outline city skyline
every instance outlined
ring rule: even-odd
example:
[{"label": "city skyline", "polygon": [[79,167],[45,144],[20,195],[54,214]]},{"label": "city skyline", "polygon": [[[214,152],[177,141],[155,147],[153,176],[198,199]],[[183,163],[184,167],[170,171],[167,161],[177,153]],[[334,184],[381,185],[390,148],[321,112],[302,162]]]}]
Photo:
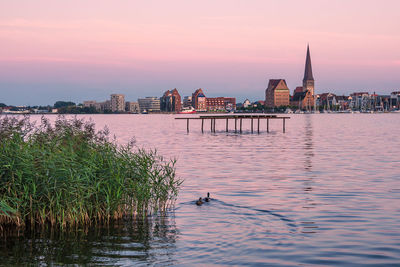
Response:
[{"label": "city skyline", "polygon": [[[138,3],[132,2],[117,5],[101,1],[88,1],[84,3],[54,3],[42,0],[34,3],[4,3],[7,13],[0,16],[0,37],[4,47],[0,54],[0,101],[12,105],[38,105],[51,104],[58,100],[81,102],[86,99],[101,100],[113,93],[121,93],[131,100],[147,96],[159,96],[168,89],[178,88],[182,96],[189,95],[198,88],[204,88],[210,97],[229,95],[241,102],[245,99],[261,100],[269,79],[285,79],[291,92],[297,87],[301,86],[304,67],[304,50],[309,42],[313,60],[313,71],[316,78],[315,94],[330,92],[337,94],[349,94],[356,91],[366,91],[384,94],[399,90],[400,84],[400,31],[397,20],[398,1],[385,1],[383,5],[376,1],[301,1],[255,1],[251,3],[239,1],[204,2],[200,5],[183,1]],[[150,7],[156,3],[158,8]]]}]

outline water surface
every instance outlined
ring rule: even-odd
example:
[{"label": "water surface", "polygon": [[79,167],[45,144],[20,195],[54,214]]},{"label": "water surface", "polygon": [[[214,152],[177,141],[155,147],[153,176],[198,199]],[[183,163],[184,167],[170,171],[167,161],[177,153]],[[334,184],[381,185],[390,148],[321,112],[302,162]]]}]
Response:
[{"label": "water surface", "polygon": [[[292,116],[287,123],[286,133],[282,133],[281,121],[270,121],[270,133],[266,133],[266,121],[261,122],[261,134],[250,134],[250,122],[244,122],[244,134],[225,133],[225,121],[217,122],[216,133],[210,133],[208,124],[203,135],[200,130],[200,121],[190,122],[191,133],[186,133],[186,121],[174,120],[177,115],[97,115],[80,117],[92,118],[98,127],[107,125],[120,143],[126,143],[134,136],[138,147],[156,148],[160,154],[177,159],[177,173],[185,181],[174,210],[164,216],[135,221],[120,222],[108,228],[100,228],[74,233],[24,233],[18,237],[14,235],[0,241],[2,264],[26,264],[33,263],[50,264],[151,265],[211,266],[224,265],[306,266],[336,265],[400,265],[400,143],[399,138],[400,114],[302,114]],[[193,201],[209,192],[214,200],[198,208]]]}]

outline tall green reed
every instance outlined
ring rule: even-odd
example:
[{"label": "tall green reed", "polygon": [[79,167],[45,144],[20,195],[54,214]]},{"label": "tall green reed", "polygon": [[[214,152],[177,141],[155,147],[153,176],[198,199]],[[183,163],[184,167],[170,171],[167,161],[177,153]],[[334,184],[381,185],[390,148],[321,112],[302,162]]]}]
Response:
[{"label": "tall green reed", "polygon": [[114,140],[110,140],[107,128],[96,132],[94,122],[72,118],[58,117],[54,123],[43,117],[38,125],[31,123],[29,117],[2,117],[0,121],[0,228],[14,226],[21,227],[37,225],[67,226],[107,222],[127,216],[164,210],[175,201],[182,181],[175,176],[175,160],[165,161],[155,150],[133,149],[133,142],[119,147]]}]

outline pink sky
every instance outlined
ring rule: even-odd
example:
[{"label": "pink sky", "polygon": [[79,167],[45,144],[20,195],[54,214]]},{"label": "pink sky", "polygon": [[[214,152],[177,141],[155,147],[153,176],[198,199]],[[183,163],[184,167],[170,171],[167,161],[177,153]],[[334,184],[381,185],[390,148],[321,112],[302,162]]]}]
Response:
[{"label": "pink sky", "polygon": [[36,0],[32,1],[10,1],[2,4],[0,15],[0,101],[12,104],[51,104],[60,99],[81,102],[86,99],[101,100],[116,92],[125,94],[129,101],[146,96],[160,96],[164,90],[176,87],[184,95],[190,95],[195,88],[204,88],[207,96],[235,96],[240,101],[247,97],[253,100],[263,99],[268,78],[285,78],[291,90],[302,83],[307,42],[310,46],[317,93],[331,91],[339,94],[362,90],[386,93],[400,89],[400,24],[399,20],[400,0],[367,1],[355,0],[313,0],[237,1],[231,0],[215,1],[127,1],[62,1]]}]

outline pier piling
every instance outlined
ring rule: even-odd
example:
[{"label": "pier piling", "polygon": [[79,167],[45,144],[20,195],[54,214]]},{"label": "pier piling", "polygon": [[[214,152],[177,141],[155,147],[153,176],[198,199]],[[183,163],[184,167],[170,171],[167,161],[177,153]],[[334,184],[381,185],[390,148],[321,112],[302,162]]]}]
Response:
[{"label": "pier piling", "polygon": [[235,116],[235,133],[237,133],[237,118]]},{"label": "pier piling", "polygon": [[[290,117],[279,117],[276,115],[258,114],[256,115],[240,114],[238,115],[202,115],[196,118],[190,117],[192,118],[187,118],[179,117],[174,119],[186,120],[186,124],[187,132],[191,131],[190,130],[190,120],[201,120],[201,132],[204,133],[204,124],[205,120],[210,119],[210,129],[211,133],[216,133],[216,119],[225,119],[226,123],[226,127],[225,131],[229,133],[229,120],[234,118],[235,122],[235,133],[239,133],[243,133],[243,119],[250,119],[251,126],[251,133],[254,133],[254,119],[257,119],[257,133],[260,134],[260,119],[267,119],[267,132],[269,133],[270,129],[269,124],[269,119],[275,119],[282,120],[282,129],[284,134],[286,131],[286,119],[290,119]],[[239,130],[237,123],[239,119]]]},{"label": "pier piling", "polygon": [[283,133],[285,133],[285,118],[283,118]]}]

